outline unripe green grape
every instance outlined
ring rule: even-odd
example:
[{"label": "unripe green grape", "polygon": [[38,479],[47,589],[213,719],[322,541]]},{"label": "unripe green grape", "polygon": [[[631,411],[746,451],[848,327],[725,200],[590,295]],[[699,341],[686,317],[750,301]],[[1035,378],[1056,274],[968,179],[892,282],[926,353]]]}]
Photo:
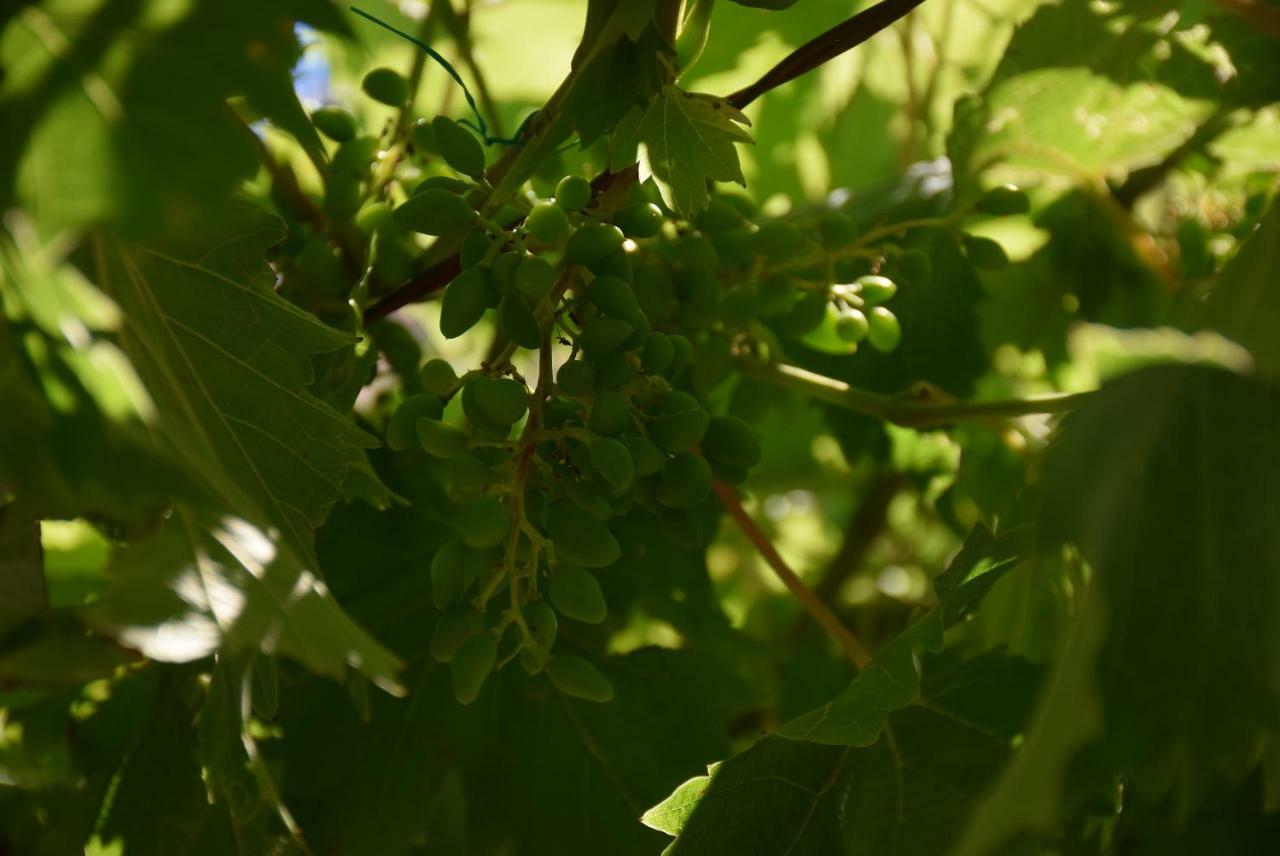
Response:
[{"label": "unripe green grape", "polygon": [[701,550],[704,545],[704,534],[701,520],[694,512],[684,509],[660,508],[659,512],[662,518],[663,527],[677,546],[687,550]]},{"label": "unripe green grape", "polygon": [[542,202],[535,205],[526,219],[525,228],[528,234],[538,242],[549,247],[558,247],[569,237],[572,230],[568,216],[563,208],[551,202]]},{"label": "unripe green grape", "polygon": [[800,251],[804,242],[803,236],[794,225],[780,221],[771,221],[760,225],[755,235],[755,252],[771,260],[777,261],[794,255]]},{"label": "unripe green grape", "polygon": [[483,270],[475,267],[461,272],[448,286],[443,297],[440,318],[441,333],[449,340],[462,335],[474,326],[483,316],[488,307],[489,295],[489,287],[488,278]]},{"label": "unripe green grape", "polygon": [[527,256],[517,251],[507,251],[498,255],[491,265],[489,275],[499,294],[505,293],[515,289],[515,274]]},{"label": "unripe green grape", "polygon": [[478,181],[484,181],[485,159],[483,147],[473,134],[450,118],[443,116],[436,116],[431,123],[437,149],[442,157],[453,169]]},{"label": "unripe green grape", "polygon": [[708,233],[721,232],[740,226],[743,221],[743,216],[734,205],[719,197],[712,197],[709,201],[707,206],[694,220],[695,225],[701,230]]},{"label": "unripe green grape", "polygon": [[743,420],[735,416],[721,415],[711,419],[701,445],[702,452],[709,458],[734,467],[748,469],[757,465],[761,457],[761,449],[759,437],[755,429]]},{"label": "unripe green grape", "polygon": [[565,243],[564,258],[567,264],[589,265],[600,261],[621,247],[624,237],[620,229],[610,224],[594,223],[583,226],[572,234]]},{"label": "unripe green grape", "polygon": [[635,368],[625,352],[619,350],[594,358],[595,368],[595,379],[594,388],[597,393],[620,390],[629,384],[634,378],[636,373]]},{"label": "unripe green grape", "polygon": [[824,293],[807,292],[778,323],[779,331],[786,336],[798,338],[812,331],[822,324],[826,314],[827,298]]},{"label": "unripe green grape", "polygon": [[1002,246],[994,240],[984,237],[972,235],[965,235],[963,239],[964,248],[970,262],[976,267],[983,270],[996,271],[1000,270],[1007,266],[1009,262],[1008,256]]},{"label": "unripe green grape", "polygon": [[718,305],[720,320],[729,327],[738,328],[747,327],[759,314],[760,301],[757,289],[749,285],[738,285],[725,292]]},{"label": "unripe green grape", "polygon": [[710,466],[704,458],[690,452],[681,452],[667,462],[657,488],[657,500],[665,506],[673,508],[690,509],[699,506],[710,492],[712,485],[712,475]]},{"label": "unripe green grape", "polygon": [[458,521],[458,531],[463,542],[470,547],[481,548],[494,547],[503,542],[510,532],[511,520],[510,514],[496,497],[483,497],[463,505],[459,510]]},{"label": "unripe green grape", "polygon": [[469,232],[464,239],[459,251],[459,261],[462,269],[468,269],[477,266],[488,254],[494,242],[487,232],[481,229],[477,229]]},{"label": "unripe green grape", "polygon": [[437,175],[425,178],[414,187],[411,196],[416,196],[430,190],[444,190],[460,196],[469,191],[472,187],[467,182],[451,176]]},{"label": "unripe green grape", "polygon": [[711,236],[713,245],[724,266],[732,268],[745,268],[751,264],[754,252],[754,231],[744,226],[714,233]]},{"label": "unripe green grape", "polygon": [[623,206],[613,215],[613,223],[620,228],[627,237],[638,239],[646,239],[658,234],[661,229],[663,217],[661,210],[651,203],[644,202]]},{"label": "unripe green grape", "polygon": [[556,555],[563,561],[586,568],[600,568],[613,564],[621,556],[621,548],[613,534],[603,522],[590,517],[585,517],[574,505],[561,503],[550,508],[547,515],[547,532],[555,547]]},{"label": "unripe green grape", "polygon": [[316,128],[326,136],[338,143],[345,142],[354,138],[357,131],[356,119],[347,111],[341,108],[333,106],[327,106],[318,109],[311,113],[311,119]]},{"label": "unripe green grape", "polygon": [[634,279],[634,272],[630,256],[622,247],[610,253],[599,260],[585,265],[589,270],[598,277],[609,276],[619,278],[629,283]]},{"label": "unripe green grape", "polygon": [[518,294],[510,294],[503,298],[498,309],[498,318],[501,329],[511,340],[521,347],[536,351],[541,345],[541,331],[535,316],[524,299]]},{"label": "unripe green grape", "polygon": [[842,211],[833,211],[824,216],[820,224],[820,229],[824,245],[830,248],[842,247],[852,243],[858,237],[859,231],[855,221]]},{"label": "unripe green grape", "polygon": [[510,378],[494,378],[483,376],[476,376],[467,381],[462,392],[462,403],[464,414],[474,423],[485,423],[500,427],[512,425],[524,415],[528,404],[528,394],[523,384]]},{"label": "unripe green grape", "polygon": [[356,226],[363,233],[370,234],[383,229],[393,221],[393,212],[391,206],[384,202],[374,202],[363,207],[356,216]]},{"label": "unripe green grape", "polygon": [[386,434],[386,441],[389,448],[398,451],[402,451],[412,448],[417,442],[416,424],[420,418],[438,419],[442,415],[443,407],[439,397],[432,395],[415,395],[407,398],[398,406],[388,423]]},{"label": "unripe green grape", "polygon": [[758,314],[765,318],[784,316],[790,311],[797,292],[792,280],[785,273],[775,273],[762,281],[759,288],[759,303]]},{"label": "unripe green grape", "polygon": [[622,351],[633,351],[644,346],[651,331],[651,326],[647,318],[642,313],[637,313],[632,334],[624,342],[619,350]]},{"label": "unripe green grape", "polygon": [[437,609],[443,610],[456,602],[471,585],[492,568],[499,555],[494,551],[477,549],[458,539],[452,539],[440,547],[431,562],[432,599]]},{"label": "unripe green grape", "polygon": [[601,435],[617,435],[631,426],[630,404],[626,396],[616,390],[606,390],[599,393],[592,404],[588,424],[589,429]]},{"label": "unripe green grape", "polygon": [[859,297],[869,305],[876,305],[886,302],[896,294],[897,286],[894,282],[886,277],[877,275],[866,275],[857,279],[853,284]]},{"label": "unripe green grape", "polygon": [[424,153],[438,154],[438,148],[431,124],[423,119],[419,119],[414,124],[411,131],[411,139],[415,148]]},{"label": "unripe green grape", "polygon": [[628,451],[633,462],[634,472],[637,477],[643,477],[659,472],[664,467],[667,460],[666,454],[653,442],[639,437],[622,437],[620,441]]},{"label": "unripe green grape", "polygon": [[665,333],[654,331],[649,333],[645,343],[641,358],[641,367],[647,374],[661,374],[670,366],[674,357],[674,348],[669,337]]},{"label": "unripe green grape", "polygon": [[673,377],[693,359],[693,348],[688,338],[681,334],[671,334],[668,336],[673,350],[673,358],[664,375],[669,378]]},{"label": "unripe green grape", "polygon": [[901,328],[897,317],[887,308],[878,306],[871,309],[867,312],[868,330],[868,340],[873,347],[882,352],[887,353],[895,350],[901,339]]},{"label": "unripe green grape", "polygon": [[419,372],[419,376],[424,389],[439,396],[445,396],[451,393],[457,383],[458,378],[452,366],[448,361],[438,358],[434,358],[424,363]]},{"label": "unripe green grape", "polygon": [[557,395],[552,397],[545,405],[543,411],[543,426],[549,429],[557,429],[565,426],[572,422],[581,422],[585,408],[582,402],[569,398]]},{"label": "unripe green grape", "polygon": [[472,500],[481,495],[487,488],[491,475],[488,465],[474,454],[469,453],[450,459],[443,459],[441,467],[444,474],[450,499],[458,503]]},{"label": "unripe green grape", "polygon": [[581,210],[590,202],[592,191],[590,183],[584,177],[573,175],[563,177],[559,182],[555,190],[555,203],[566,211],[573,212]]},{"label": "unripe green grape", "polygon": [[851,307],[844,307],[839,310],[839,315],[835,323],[835,333],[843,341],[853,344],[857,344],[867,337],[869,326],[867,318],[859,309]]},{"label": "unripe green grape", "polygon": [[336,171],[331,173],[326,184],[324,206],[325,212],[335,219],[344,220],[355,214],[361,203],[361,178],[356,174]]},{"label": "unripe green grape", "polygon": [[634,329],[632,325],[617,318],[601,315],[591,320],[584,326],[576,341],[586,355],[592,357],[613,351],[629,338]]},{"label": "unripe green grape", "polygon": [[975,207],[979,212],[995,216],[1006,216],[1026,214],[1030,209],[1030,204],[1028,198],[1024,192],[1015,186],[1011,185],[996,186],[988,191],[978,200]]},{"label": "unripe green grape", "polygon": [[708,459],[712,474],[714,480],[728,484],[735,485],[744,484],[750,472],[745,468],[735,466],[716,460]]},{"label": "unripe green grape", "polygon": [[606,497],[589,481],[570,478],[562,478],[558,483],[567,498],[591,516],[601,521],[609,519],[612,515],[612,508]]},{"label": "unripe green grape", "polygon": [[368,72],[363,79],[361,86],[366,95],[382,104],[393,107],[399,107],[405,104],[408,96],[408,85],[404,77],[398,72],[393,69],[385,67],[379,67]]},{"label": "unripe green grape", "polygon": [[556,610],[565,617],[588,624],[599,624],[607,618],[607,605],[597,579],[588,572],[572,565],[560,564],[551,571],[548,588],[549,598]]},{"label": "unripe green grape", "polygon": [[593,393],[595,372],[594,365],[579,359],[563,363],[556,375],[557,383],[564,394],[576,397],[583,397]]},{"label": "unripe green grape", "polygon": [[464,230],[476,221],[476,212],[461,196],[444,189],[429,189],[412,197],[396,209],[393,216],[397,223],[408,230],[435,236],[450,234]]},{"label": "unripe green grape", "polygon": [[596,276],[587,290],[587,298],[604,314],[634,324],[638,318],[642,314],[631,285],[621,277],[607,276]]},{"label": "unripe green grape", "polygon": [[450,672],[455,699],[461,704],[468,705],[476,700],[487,678],[493,669],[497,659],[497,641],[490,633],[481,633],[465,640],[457,649],[450,663]]},{"label": "unripe green grape", "polygon": [[531,305],[535,305],[549,294],[554,284],[555,275],[553,267],[546,260],[536,256],[529,256],[520,260],[513,274],[515,290],[521,294]]},{"label": "unripe green grape", "polygon": [[558,620],[554,610],[541,600],[524,605],[522,614],[526,627],[536,646],[536,654],[539,670],[545,662],[558,635]]},{"label": "unripe green grape", "polygon": [[342,143],[335,152],[330,164],[330,175],[345,174],[359,177],[367,175],[370,167],[378,152],[379,142],[376,137],[362,136]]},{"label": "unripe green grape", "polygon": [[623,492],[633,483],[635,476],[635,467],[627,447],[616,439],[605,438],[594,441],[589,448],[590,463],[593,469],[608,484],[615,494]]},{"label": "unripe green grape", "polygon": [[429,454],[436,458],[445,459],[457,458],[466,453],[468,449],[468,438],[466,433],[457,427],[435,419],[422,418],[417,421],[416,430],[420,445]]},{"label": "unripe green grape", "polygon": [[709,424],[709,417],[691,396],[681,392],[670,392],[659,401],[657,409],[659,415],[648,424],[649,438],[666,450],[675,453],[688,451],[700,442]]},{"label": "unripe green grape", "polygon": [[678,239],[673,248],[677,264],[687,273],[700,274],[709,277],[717,277],[721,268],[721,261],[713,243],[706,235],[684,234]]},{"label": "unripe green grape", "polygon": [[665,325],[670,319],[676,307],[676,290],[673,282],[665,270],[658,266],[650,264],[638,267],[633,278],[632,288],[642,312],[655,325]]},{"label": "unripe green grape", "polygon": [[897,268],[900,278],[909,284],[923,284],[929,280],[932,274],[933,268],[932,262],[928,254],[920,250],[912,249],[904,252],[897,261]]},{"label": "unripe green grape", "polygon": [[459,606],[444,612],[437,620],[430,643],[429,652],[433,659],[440,663],[448,663],[464,641],[484,631],[483,616],[468,606]]},{"label": "unripe green grape", "polygon": [[563,694],[602,704],[613,699],[613,688],[606,678],[588,661],[580,657],[562,654],[552,658],[546,670],[554,686]]}]

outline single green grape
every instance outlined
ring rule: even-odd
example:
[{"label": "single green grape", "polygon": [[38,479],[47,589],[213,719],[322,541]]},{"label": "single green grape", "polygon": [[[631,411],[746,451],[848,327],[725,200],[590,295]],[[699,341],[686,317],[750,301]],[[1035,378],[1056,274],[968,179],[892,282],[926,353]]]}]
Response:
[{"label": "single green grape", "polygon": [[355,138],[357,131],[357,123],[352,114],[341,108],[334,106],[326,106],[318,109],[311,113],[312,122],[319,131],[336,142],[342,143]]},{"label": "single green grape", "polygon": [[842,340],[851,344],[857,344],[864,340],[868,334],[869,324],[866,315],[858,309],[851,307],[844,307],[839,310],[839,314],[835,324],[836,335]]},{"label": "single green grape", "polygon": [[675,453],[688,451],[700,442],[709,425],[709,417],[693,397],[684,392],[674,391],[664,395],[655,408],[657,415],[648,425],[649,438],[666,450]]},{"label": "single green grape", "polygon": [[591,394],[594,388],[595,368],[591,363],[579,359],[565,362],[560,368],[556,376],[557,383],[564,394],[576,397],[583,397]]},{"label": "single green grape", "polygon": [[572,234],[565,243],[564,258],[567,264],[589,265],[600,261],[621,247],[624,237],[620,229],[612,224],[593,223],[584,226]]},{"label": "single green grape", "polygon": [[533,207],[525,221],[525,227],[528,234],[538,242],[549,247],[557,247],[564,243],[570,236],[572,229],[568,216],[564,209],[552,202],[540,202]]},{"label": "single green grape", "polygon": [[462,406],[467,418],[473,422],[500,427],[509,427],[523,416],[528,406],[528,394],[524,384],[509,378],[495,378],[481,375],[472,378],[464,385],[462,393]]},{"label": "single green grape", "polygon": [[432,418],[421,418],[417,421],[416,430],[420,445],[428,454],[441,459],[450,459],[462,456],[468,451],[469,442],[467,434],[460,428]]},{"label": "single green grape", "polygon": [[631,284],[621,278],[613,276],[597,276],[589,286],[586,293],[588,299],[604,314],[634,324],[642,313]]},{"label": "single green grape", "polygon": [[588,322],[583,328],[576,341],[579,346],[588,357],[593,357],[610,352],[622,345],[631,335],[634,329],[632,325],[617,318],[601,315]]},{"label": "single green grape", "polygon": [[394,210],[393,217],[398,224],[411,231],[436,236],[459,232],[471,226],[476,220],[476,212],[461,196],[444,189],[433,188],[413,196]]},{"label": "single green grape", "polygon": [[546,669],[554,686],[564,694],[589,701],[604,703],[613,699],[613,688],[607,679],[590,662],[580,657],[561,654],[553,658]]},{"label": "single green grape", "polygon": [[705,459],[691,452],[681,452],[668,461],[662,473],[657,490],[657,499],[662,505],[673,508],[690,509],[696,507],[702,503],[711,491],[713,478],[710,466]]},{"label": "single green grape", "polygon": [[436,553],[431,564],[432,598],[437,609],[443,610],[457,602],[468,588],[492,568],[498,557],[495,551],[477,549],[461,540],[453,539],[444,544]]},{"label": "single green grape", "polygon": [[510,532],[511,520],[510,514],[497,497],[486,496],[464,504],[459,510],[457,526],[460,537],[467,546],[478,548],[494,547],[504,542]]},{"label": "single green grape", "polygon": [[562,177],[555,190],[555,201],[557,205],[566,211],[573,212],[583,209],[590,201],[592,194],[591,184],[584,178],[576,175]]},{"label": "single green grape", "polygon": [[474,326],[483,316],[489,304],[489,283],[485,272],[477,267],[463,271],[448,285],[443,298],[440,317],[440,329],[445,338],[452,339],[461,336]]},{"label": "single green grape", "polygon": [[653,331],[647,336],[641,358],[641,367],[648,374],[662,374],[671,364],[674,357],[674,348],[669,337],[660,331]]},{"label": "single green grape", "polygon": [[549,262],[537,256],[528,256],[521,259],[514,271],[513,278],[515,290],[527,299],[531,305],[535,305],[549,294],[554,284],[555,274],[554,269]]},{"label": "single green grape", "polygon": [[485,157],[483,147],[472,133],[448,117],[436,116],[431,125],[436,147],[442,157],[453,169],[478,181],[484,181]]},{"label": "single green grape", "polygon": [[740,418],[729,415],[721,415],[711,419],[701,444],[702,451],[705,456],[730,466],[746,469],[756,466],[761,459],[761,446],[758,434],[750,425]]},{"label": "single green grape", "polygon": [[408,84],[404,77],[392,68],[380,67],[372,70],[366,74],[362,81],[361,86],[366,95],[378,102],[391,107],[401,107],[408,99]]},{"label": "single green grape", "polygon": [[424,389],[428,392],[441,396],[449,395],[457,384],[457,376],[452,366],[448,361],[438,358],[434,358],[424,363],[419,372],[419,376]]},{"label": "single green grape", "polygon": [[886,302],[896,294],[897,286],[894,282],[886,277],[878,275],[866,275],[857,279],[853,284],[857,294],[867,305],[877,305]]},{"label": "single green grape", "polygon": [[557,555],[561,560],[586,568],[600,568],[613,564],[621,555],[620,545],[612,533],[604,523],[589,516],[585,516],[572,504],[560,503],[551,507],[547,514],[547,533],[554,545]]},{"label": "single green grape", "polygon": [[868,340],[874,348],[885,353],[895,350],[901,339],[901,327],[898,319],[891,311],[884,307],[877,306],[870,309],[867,314],[868,328]]},{"label": "single green grape", "polygon": [[417,440],[417,421],[424,418],[439,419],[443,411],[443,406],[438,396],[421,394],[408,397],[397,408],[388,423],[386,434],[387,446],[394,450],[402,451],[412,448]]},{"label": "single green grape", "polygon": [[542,335],[540,327],[534,314],[522,296],[513,293],[504,297],[498,308],[498,321],[503,332],[514,342],[525,349],[536,350],[540,347]]},{"label": "single green grape", "polygon": [[456,652],[464,641],[484,631],[484,623],[482,615],[468,606],[457,606],[443,613],[437,620],[430,643],[429,651],[433,659],[441,663],[446,663],[453,659]]},{"label": "single green grape", "polygon": [[631,427],[631,415],[630,404],[626,396],[618,390],[608,389],[598,393],[592,405],[587,425],[592,431],[606,436],[619,434]]},{"label": "single green grape", "polygon": [[588,624],[598,624],[605,620],[608,612],[606,602],[598,582],[594,576],[587,571],[572,565],[560,564],[551,571],[548,592],[551,603],[560,614],[568,618]]},{"label": "single green grape", "polygon": [[493,669],[497,658],[497,641],[490,633],[481,633],[470,637],[459,645],[450,662],[450,673],[455,698],[460,704],[468,705],[476,700],[487,678]]},{"label": "single green grape", "polygon": [[1026,194],[1016,186],[1007,184],[992,188],[981,196],[975,206],[979,212],[995,216],[1008,216],[1026,214],[1030,209],[1030,203]]},{"label": "single green grape", "polygon": [[493,240],[489,234],[481,228],[469,232],[465,237],[459,251],[459,260],[461,269],[468,269],[477,266],[488,256],[493,244]]},{"label": "single green grape", "polygon": [[614,224],[619,227],[626,236],[635,239],[645,239],[657,235],[661,229],[663,218],[661,209],[651,203],[644,202],[623,206],[614,214],[613,219]]},{"label": "single green grape", "polygon": [[608,484],[615,494],[620,493],[630,487],[635,477],[635,466],[627,447],[617,439],[603,438],[592,442],[589,448],[589,457],[591,466]]}]

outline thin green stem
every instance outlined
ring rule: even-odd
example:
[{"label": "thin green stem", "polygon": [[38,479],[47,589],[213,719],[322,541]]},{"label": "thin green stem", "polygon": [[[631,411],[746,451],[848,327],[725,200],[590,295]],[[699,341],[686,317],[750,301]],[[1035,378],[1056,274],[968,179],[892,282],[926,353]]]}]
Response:
[{"label": "thin green stem", "polygon": [[905,427],[918,428],[936,427],[959,421],[1010,419],[1026,415],[1063,413],[1075,409],[1086,401],[1093,393],[1053,394],[1026,398],[982,401],[951,401],[943,399],[941,393],[931,390],[926,397],[895,396],[859,389],[839,380],[786,364],[761,362],[745,359],[739,362],[743,373],[759,380],[807,394],[819,400]]}]

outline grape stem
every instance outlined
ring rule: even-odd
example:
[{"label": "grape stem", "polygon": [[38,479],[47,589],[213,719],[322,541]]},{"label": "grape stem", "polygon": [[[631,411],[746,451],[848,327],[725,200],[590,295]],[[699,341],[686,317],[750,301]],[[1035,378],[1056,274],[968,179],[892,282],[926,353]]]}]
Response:
[{"label": "grape stem", "polygon": [[871,655],[866,648],[839,619],[805,584],[789,566],[745,509],[731,486],[716,481],[713,487],[721,502],[747,538],[758,551],[776,575],[827,635],[839,645],[851,663],[860,671],[871,662]]},{"label": "grape stem", "polygon": [[1069,412],[1082,404],[1093,394],[1089,392],[1053,394],[1025,398],[981,401],[954,401],[944,392],[930,385],[920,385],[908,395],[889,395],[856,388],[845,382],[790,365],[743,359],[739,364],[744,373],[758,380],[805,393],[821,401],[875,417],[900,426],[919,429],[937,427],[958,421],[1004,419],[1036,414],[1051,414]]}]

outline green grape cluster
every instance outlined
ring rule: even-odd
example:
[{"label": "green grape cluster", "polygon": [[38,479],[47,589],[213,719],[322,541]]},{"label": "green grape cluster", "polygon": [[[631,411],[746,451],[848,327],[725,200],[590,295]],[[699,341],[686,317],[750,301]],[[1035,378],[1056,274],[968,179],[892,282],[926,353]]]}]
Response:
[{"label": "green grape cluster", "polygon": [[[784,218],[763,217],[750,200],[722,193],[691,221],[670,214],[650,185],[634,184],[606,207],[585,177],[565,175],[550,196],[490,204],[484,148],[470,131],[445,116],[411,126],[412,149],[433,167],[409,191],[366,201],[353,220],[365,233],[380,236],[385,257],[410,261],[426,244],[456,248],[458,272],[443,290],[438,325],[447,340],[466,335],[488,316],[499,334],[492,359],[462,373],[442,359],[430,359],[412,376],[417,356],[389,358],[414,393],[402,398],[385,424],[385,445],[397,452],[425,454],[447,497],[452,537],[436,551],[429,570],[434,603],[440,613],[430,644],[431,656],[449,665],[458,702],[473,702],[492,673],[516,660],[531,675],[543,674],[564,694],[605,702],[613,693],[610,682],[565,629],[610,622],[609,571],[623,556],[619,525],[636,517],[692,550],[704,545],[700,510],[717,487],[741,485],[762,457],[759,438],[748,421],[708,406],[708,395],[731,377],[737,360],[759,358],[827,330],[848,354],[864,342],[881,353],[897,349],[904,331],[889,306],[899,291],[929,279],[933,266],[925,253],[865,241],[866,231],[840,211]],[[315,113],[316,126],[337,144],[327,191],[332,211],[352,209],[340,182],[355,180],[357,197],[378,183],[373,149],[348,114],[328,107]],[[401,103],[404,95],[389,76],[370,73],[364,91],[383,104]],[[515,369],[520,350],[537,353],[538,376],[529,381]],[[1004,193],[987,206],[1008,209],[1011,197]]]}]

